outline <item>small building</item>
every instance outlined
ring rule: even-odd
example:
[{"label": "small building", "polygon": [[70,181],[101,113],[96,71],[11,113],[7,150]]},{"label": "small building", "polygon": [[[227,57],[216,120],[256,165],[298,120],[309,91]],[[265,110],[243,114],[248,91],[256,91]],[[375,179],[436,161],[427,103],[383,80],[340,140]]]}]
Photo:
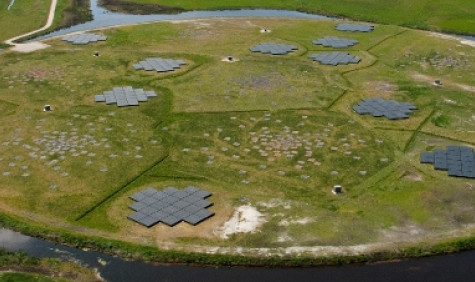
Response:
[{"label": "small building", "polygon": [[341,185],[334,185],[333,190],[332,188],[332,193],[336,195],[339,194],[343,193],[343,190]]}]

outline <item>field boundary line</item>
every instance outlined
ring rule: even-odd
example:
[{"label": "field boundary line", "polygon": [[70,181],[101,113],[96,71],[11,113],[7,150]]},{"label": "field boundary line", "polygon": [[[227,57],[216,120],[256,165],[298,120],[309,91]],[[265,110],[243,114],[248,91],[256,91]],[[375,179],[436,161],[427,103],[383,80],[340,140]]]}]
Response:
[{"label": "field boundary line", "polygon": [[79,221],[86,216],[91,213],[116,195],[138,179],[143,176],[148,172],[164,161],[169,157],[169,153],[167,153],[167,154],[157,161],[153,163],[150,167],[146,169],[121,186],[110,194],[108,195],[96,204],[77,217],[74,221]]},{"label": "field boundary line", "polygon": [[423,126],[427,123],[432,116],[436,113],[437,109],[435,107],[431,112],[419,125],[414,131],[411,137],[406,143],[403,149],[403,152],[406,153],[409,148],[409,147],[413,142]]}]

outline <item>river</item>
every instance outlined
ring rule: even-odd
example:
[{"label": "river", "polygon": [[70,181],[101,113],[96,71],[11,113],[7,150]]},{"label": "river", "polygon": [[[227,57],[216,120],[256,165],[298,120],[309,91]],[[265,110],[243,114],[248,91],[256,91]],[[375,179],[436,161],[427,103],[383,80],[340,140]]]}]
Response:
[{"label": "river", "polygon": [[270,17],[293,18],[323,19],[328,20],[337,20],[337,18],[328,17],[323,15],[309,14],[295,11],[283,10],[268,10],[264,9],[244,10],[229,10],[207,11],[193,11],[176,14],[167,14],[163,15],[157,14],[153,15],[136,15],[117,13],[109,11],[97,5],[97,0],[90,0],[90,8],[92,12],[93,20],[85,23],[80,24],[53,32],[43,36],[38,37],[32,40],[39,40],[56,36],[64,35],[68,33],[121,25],[128,25],[151,22],[157,21],[176,20],[181,20],[203,18],[234,17]]},{"label": "river", "polygon": [[[475,250],[447,255],[404,260],[396,262],[389,262],[369,264],[357,264],[341,266],[301,268],[227,267],[197,267],[181,265],[172,265],[154,264],[137,261],[128,261],[93,251],[86,251],[79,249],[60,245],[24,235],[8,230],[0,228],[0,246],[10,251],[23,251],[30,255],[38,257],[52,257],[70,261],[76,261],[85,266],[98,269],[101,276],[108,281],[222,281],[230,282],[235,281],[331,281],[335,282],[366,281],[418,281],[427,280],[432,282],[445,281],[471,281],[475,275]],[[107,262],[103,266],[99,260]]]}]

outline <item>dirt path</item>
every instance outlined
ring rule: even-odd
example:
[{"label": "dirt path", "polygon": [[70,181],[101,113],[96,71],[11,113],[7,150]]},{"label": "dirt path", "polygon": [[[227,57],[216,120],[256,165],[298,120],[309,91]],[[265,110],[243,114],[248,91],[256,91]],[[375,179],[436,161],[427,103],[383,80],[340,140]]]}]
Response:
[{"label": "dirt path", "polygon": [[[475,86],[467,85],[465,84],[455,83],[451,81],[447,80],[442,80],[443,84],[456,87],[466,91],[475,92]],[[411,76],[415,79],[419,81],[421,81],[433,83],[438,77],[431,76],[425,75],[419,73],[415,73]]]},{"label": "dirt path", "polygon": [[57,0],[52,0],[47,21],[45,25],[41,28],[9,39],[4,42],[5,43],[13,46],[11,50],[25,53],[49,47],[50,46],[40,42],[22,43],[14,43],[14,41],[47,29],[52,25],[54,19],[55,11],[57,4]]}]

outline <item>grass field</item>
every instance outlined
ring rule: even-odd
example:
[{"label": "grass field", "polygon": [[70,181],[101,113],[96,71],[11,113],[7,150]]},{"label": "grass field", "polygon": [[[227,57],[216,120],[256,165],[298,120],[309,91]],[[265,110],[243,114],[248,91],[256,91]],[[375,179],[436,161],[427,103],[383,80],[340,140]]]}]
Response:
[{"label": "grass field", "polygon": [[179,1],[171,0],[133,0],[130,2],[137,3],[155,4],[170,7],[176,7],[188,10],[227,9],[250,8],[266,8],[296,10],[314,13],[320,13],[339,16],[346,17],[356,20],[362,20],[386,24],[391,24],[420,29],[441,30],[451,32],[460,33],[475,34],[475,3],[470,0],[457,0],[453,1],[441,0],[432,1],[426,0],[422,0],[412,1],[408,0],[396,1],[391,2],[379,0],[366,0],[358,1],[344,0],[340,1],[310,0],[294,0],[290,1],[268,0],[263,0],[253,1],[249,0],[231,1],[212,0],[204,1],[195,1],[183,0]]},{"label": "grass field", "polygon": [[[140,244],[189,248],[197,246],[246,247],[350,246],[359,244],[411,242],[441,240],[462,234],[473,236],[473,179],[451,178],[447,173],[419,163],[419,152],[443,148],[450,143],[475,147],[473,84],[475,62],[473,48],[453,39],[442,39],[425,32],[393,26],[377,25],[374,32],[363,34],[337,32],[332,21],[261,19],[215,19],[160,23],[107,29],[100,32],[108,36],[108,41],[78,47],[57,39],[47,40],[51,48],[27,54],[1,51],[0,106],[3,124],[0,128],[0,207],[3,211],[34,222],[85,234],[93,234]],[[149,186],[161,189],[172,185],[180,189],[192,184],[210,192],[215,216],[194,227],[183,222],[172,228],[161,224],[146,228],[128,219],[131,195]],[[307,57],[329,49],[313,45],[311,41],[328,35],[358,39],[359,44],[346,50],[362,59],[361,63],[344,66],[323,66]],[[395,121],[356,114],[351,107],[367,96],[411,102],[419,108],[408,119]],[[135,107],[120,108],[94,102],[94,95],[125,85],[156,91],[159,97]],[[239,206],[251,206],[261,213],[262,225],[253,233],[237,233],[224,240],[218,232]],[[188,64],[171,73],[136,71],[132,66],[141,60],[157,56],[183,60]],[[250,46],[269,41],[296,45],[299,49],[283,57],[249,52]],[[344,186],[344,194],[337,196],[330,192],[335,183]],[[52,104],[54,111],[42,112],[44,104]],[[443,87],[433,86],[434,79],[441,79]],[[236,59],[232,62],[222,61],[230,55]],[[272,32],[261,33],[264,26]]]},{"label": "grass field", "polygon": [[1,0],[0,3],[1,8],[0,11],[0,23],[2,27],[2,31],[0,34],[0,40],[1,42],[17,35],[41,28],[46,22],[51,2],[49,1],[40,1],[32,0],[15,2],[11,9],[7,10],[8,5],[10,4],[10,0]]},{"label": "grass field", "polygon": [[[15,36],[23,34],[43,27],[46,23],[51,3],[51,1],[45,0],[37,0],[15,1],[11,8],[7,9],[11,1],[9,0],[0,0],[0,25],[2,29],[0,33],[0,43]],[[50,30],[84,21],[90,18],[90,14],[89,7],[86,7],[85,0],[58,0],[53,24]]]}]

